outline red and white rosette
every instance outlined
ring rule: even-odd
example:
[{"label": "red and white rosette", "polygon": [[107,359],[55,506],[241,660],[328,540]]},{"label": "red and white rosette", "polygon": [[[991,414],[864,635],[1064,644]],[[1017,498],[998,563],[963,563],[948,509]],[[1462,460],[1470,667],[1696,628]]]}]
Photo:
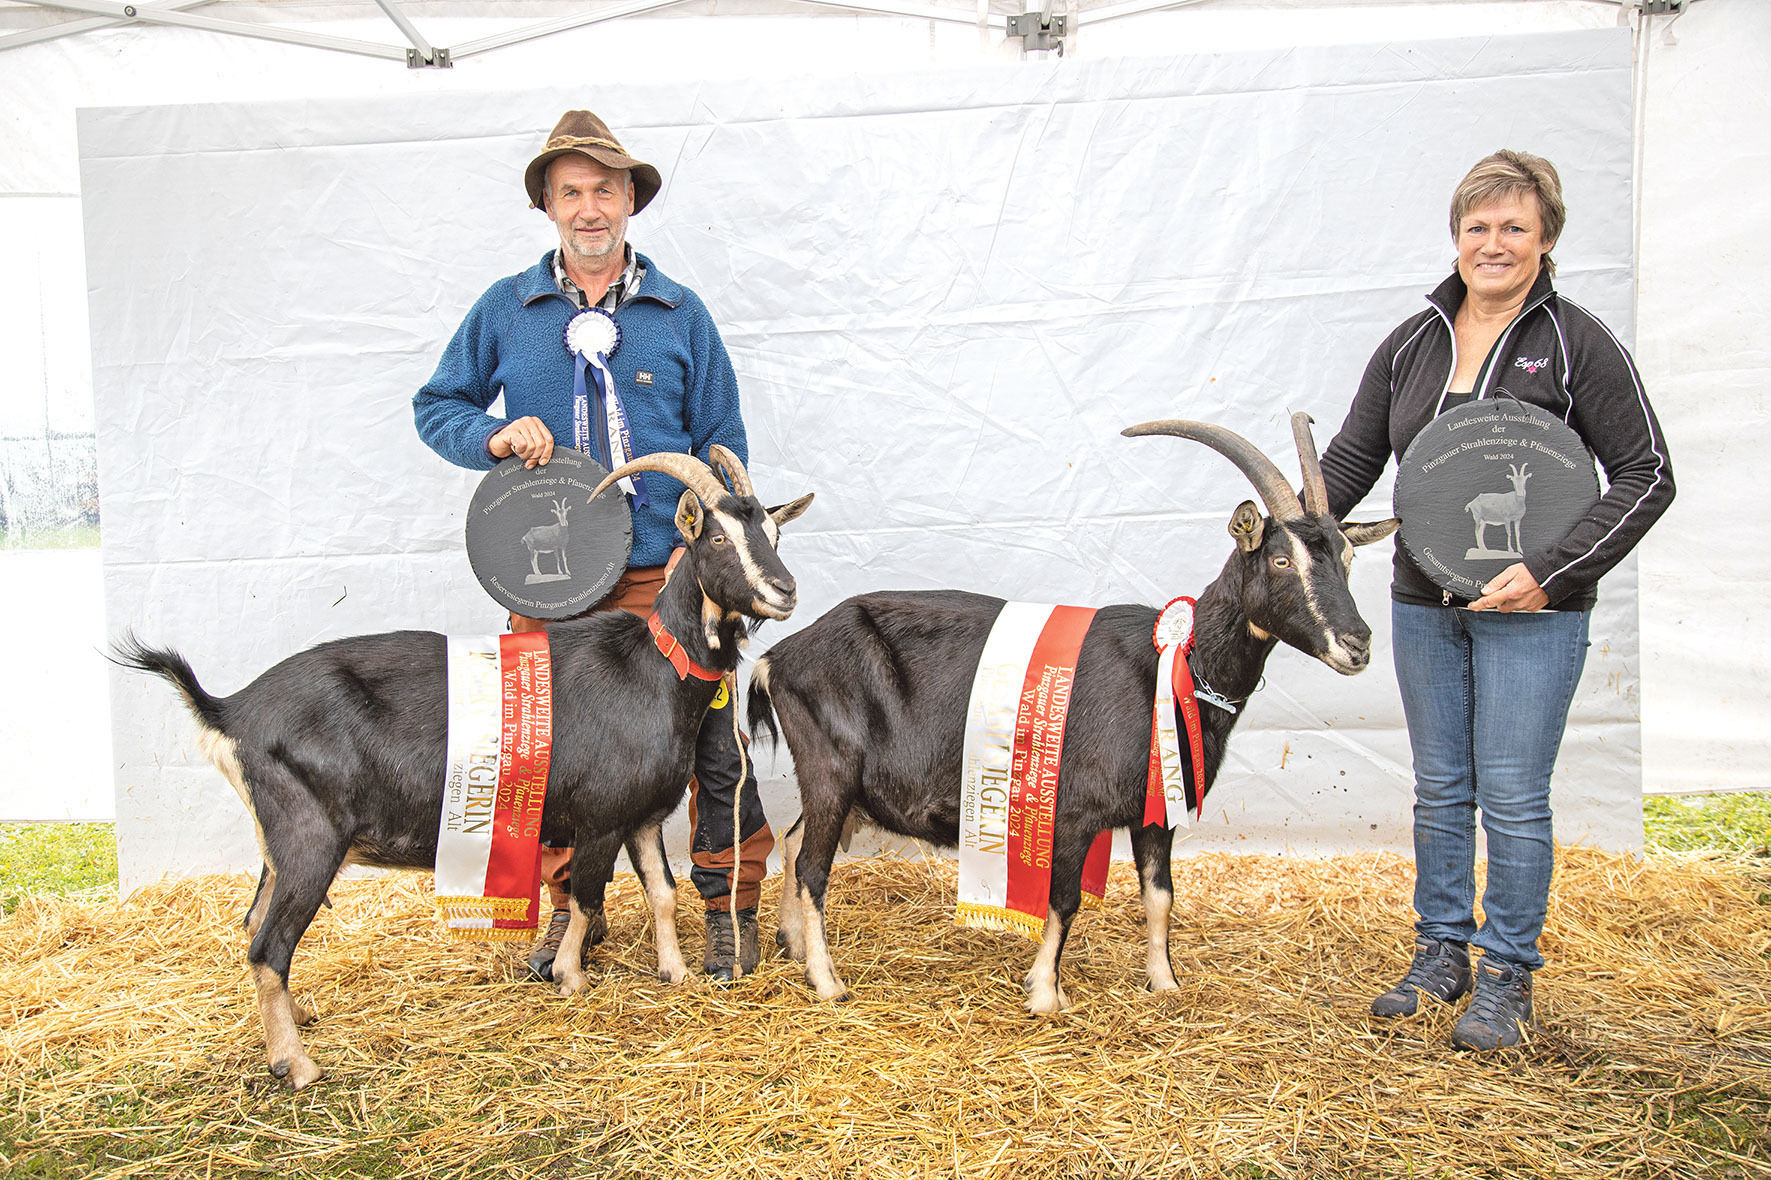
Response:
[{"label": "red and white rosette", "polygon": [[[1161,822],[1170,828],[1184,829],[1190,826],[1186,781],[1186,765],[1180,752],[1175,689],[1176,660],[1185,668],[1185,657],[1192,647],[1196,601],[1184,596],[1172,600],[1160,612],[1153,631],[1153,642],[1159,652],[1152,725],[1153,733],[1151,763],[1152,787],[1159,785],[1162,804]],[[1147,806],[1146,822],[1157,820]]]}]

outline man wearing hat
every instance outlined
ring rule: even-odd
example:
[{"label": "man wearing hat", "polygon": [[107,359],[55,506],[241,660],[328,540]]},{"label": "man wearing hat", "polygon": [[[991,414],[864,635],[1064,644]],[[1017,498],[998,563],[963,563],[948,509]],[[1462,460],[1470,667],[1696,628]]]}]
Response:
[{"label": "man wearing hat", "polygon": [[[735,375],[718,332],[703,302],[625,241],[628,218],[646,208],[662,184],[657,169],[630,156],[601,119],[587,111],[567,111],[523,176],[531,204],[556,225],[560,244],[528,269],[497,282],[478,299],[446,348],[435,374],[413,399],[418,434],[439,455],[463,467],[485,470],[513,454],[531,466],[547,463],[556,445],[576,446],[609,468],[644,453],[681,452],[705,459],[716,442],[749,460]],[[744,773],[731,718],[736,703],[727,696],[704,718],[691,785],[692,879],[708,904],[706,972],[729,980],[737,958],[747,974],[757,963],[755,906],[773,836],[760,806],[754,774]],[[634,543],[625,574],[592,611],[622,609],[647,617],[677,551],[674,512],[682,486],[660,473],[647,473],[629,494]],[[555,910],[528,963],[534,975],[547,981],[568,919],[570,849],[543,849],[542,870]],[[566,342],[568,322],[579,341],[598,341],[598,361],[611,379],[598,391],[588,391]],[[512,631],[541,630],[544,622],[511,614]],[[735,792],[742,798],[741,840],[731,831]],[[728,909],[735,874],[739,915],[736,930]],[[597,913],[586,948],[607,929]],[[504,417],[486,412],[502,392]]]}]

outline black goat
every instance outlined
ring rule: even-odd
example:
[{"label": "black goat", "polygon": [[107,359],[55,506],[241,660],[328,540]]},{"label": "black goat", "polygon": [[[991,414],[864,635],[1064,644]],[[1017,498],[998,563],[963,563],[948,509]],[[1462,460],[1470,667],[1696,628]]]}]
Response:
[{"label": "black goat", "polygon": [[[245,925],[252,938],[247,957],[266,1037],[270,1071],[300,1089],[322,1075],[304,1051],[296,1028],[311,1019],[287,991],[291,957],[339,869],[348,862],[417,870],[434,868],[444,790],[448,715],[444,635],[406,630],[324,643],[276,664],[235,695],[220,699],[203,690],[183,656],[126,639],[112,657],[125,666],[161,675],[177,686],[202,726],[200,747],[240,795],[255,820],[265,868]],[[677,675],[640,618],[619,610],[554,625],[548,632],[556,709],[542,832],[547,843],[574,844],[572,919],[555,964],[561,994],[571,995],[586,983],[579,959],[591,916],[601,911],[604,866],[625,839],[653,911],[660,976],[671,983],[687,976],[674,929],[675,892],[658,828],[686,793],[697,733],[719,682]],[[762,507],[737,456],[715,445],[711,458],[733,485],[688,455],[651,455],[619,467],[592,496],[634,471],[660,470],[686,483],[675,518],[687,549],[655,603],[658,618],[694,662],[721,673],[735,669],[747,618],[785,619],[796,605],[796,583],[775,552],[779,526],[803,513],[811,495],[773,509]]]},{"label": "black goat", "polygon": [[[1004,600],[951,590],[865,594],[845,601],[759,659],[750,683],[749,725],[784,735],[796,768],[803,814],[783,840],[784,881],[777,942],[806,966],[807,982],[826,1000],[847,994],[830,958],[824,920],[828,876],[836,849],[854,823],[865,823],[944,847],[957,844],[964,723],[977,662]],[[1127,429],[1125,435],[1172,434],[1206,443],[1235,462],[1257,487],[1272,517],[1264,518],[1251,500],[1237,506],[1228,528],[1237,545],[1217,579],[1198,596],[1191,668],[1196,681],[1237,702],[1254,692],[1274,643],[1282,640],[1345,674],[1359,673],[1369,661],[1370,635],[1346,585],[1354,548],[1386,537],[1399,522],[1339,525],[1331,516],[1306,414],[1292,421],[1306,483],[1303,505],[1275,465],[1247,441],[1220,426],[1165,420]],[[1080,648],[1059,770],[1048,912],[1042,945],[1025,985],[1030,1010],[1047,1014],[1068,1006],[1058,980],[1060,952],[1079,904],[1083,860],[1097,832],[1128,827],[1142,883],[1149,941],[1148,976],[1152,991],[1177,987],[1168,956],[1171,829],[1142,824],[1158,653],[1151,640],[1158,611],[1139,604],[1100,608]],[[1214,780],[1237,713],[1203,708],[1204,783]]]}]

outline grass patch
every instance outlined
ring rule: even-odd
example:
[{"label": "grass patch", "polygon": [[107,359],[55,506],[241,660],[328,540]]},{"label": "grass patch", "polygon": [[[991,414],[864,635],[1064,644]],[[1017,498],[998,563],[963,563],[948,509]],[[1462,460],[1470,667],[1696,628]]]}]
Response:
[{"label": "grass patch", "polygon": [[1648,798],[1644,800],[1644,822],[1646,841],[1652,849],[1677,852],[1697,852],[1710,851],[1771,857],[1771,793],[1723,793],[1719,794]]},{"label": "grass patch", "polygon": [[1671,1100],[1670,1128],[1681,1139],[1703,1148],[1733,1156],[1759,1160],[1771,1159],[1771,1090],[1747,1082],[1721,1087],[1700,1086],[1677,1094]]},{"label": "grass patch", "polygon": [[115,825],[111,823],[40,823],[36,824],[0,824],[0,915],[11,914],[26,896],[66,896],[114,893],[118,879]]},{"label": "grass patch", "polygon": [[0,548],[58,550],[97,548],[101,545],[99,526],[84,524],[73,524],[53,528],[0,531]]}]

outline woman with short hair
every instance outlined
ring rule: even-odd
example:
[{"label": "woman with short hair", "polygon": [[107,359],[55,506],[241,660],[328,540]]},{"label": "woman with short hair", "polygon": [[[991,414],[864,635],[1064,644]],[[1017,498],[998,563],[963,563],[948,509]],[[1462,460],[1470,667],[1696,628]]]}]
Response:
[{"label": "woman with short hair", "polygon": [[[1430,306],[1395,329],[1371,358],[1344,425],[1321,457],[1331,511],[1338,518],[1351,511],[1429,421],[1473,399],[1509,397],[1544,409],[1573,428],[1607,473],[1608,489],[1566,537],[1506,567],[1467,602],[1438,587],[1397,544],[1392,588],[1393,654],[1413,752],[1416,940],[1407,976],[1372,1004],[1372,1015],[1388,1018],[1415,1014],[1419,994],[1447,1003],[1475,991],[1450,1040],[1456,1047],[1485,1050],[1516,1044],[1532,1017],[1532,973],[1544,963],[1538,951],[1553,866],[1550,778],[1588,643],[1588,625],[1599,579],[1630,551],[1673,499],[1674,485],[1665,441],[1630,355],[1598,318],[1554,290],[1552,253],[1567,219],[1559,177],[1547,159],[1504,149],[1481,160],[1456,187],[1450,208],[1456,270],[1427,297]],[[1487,841],[1488,872],[1480,927],[1474,917],[1475,817],[1479,808]],[[1471,944],[1484,953],[1472,973]]]}]

